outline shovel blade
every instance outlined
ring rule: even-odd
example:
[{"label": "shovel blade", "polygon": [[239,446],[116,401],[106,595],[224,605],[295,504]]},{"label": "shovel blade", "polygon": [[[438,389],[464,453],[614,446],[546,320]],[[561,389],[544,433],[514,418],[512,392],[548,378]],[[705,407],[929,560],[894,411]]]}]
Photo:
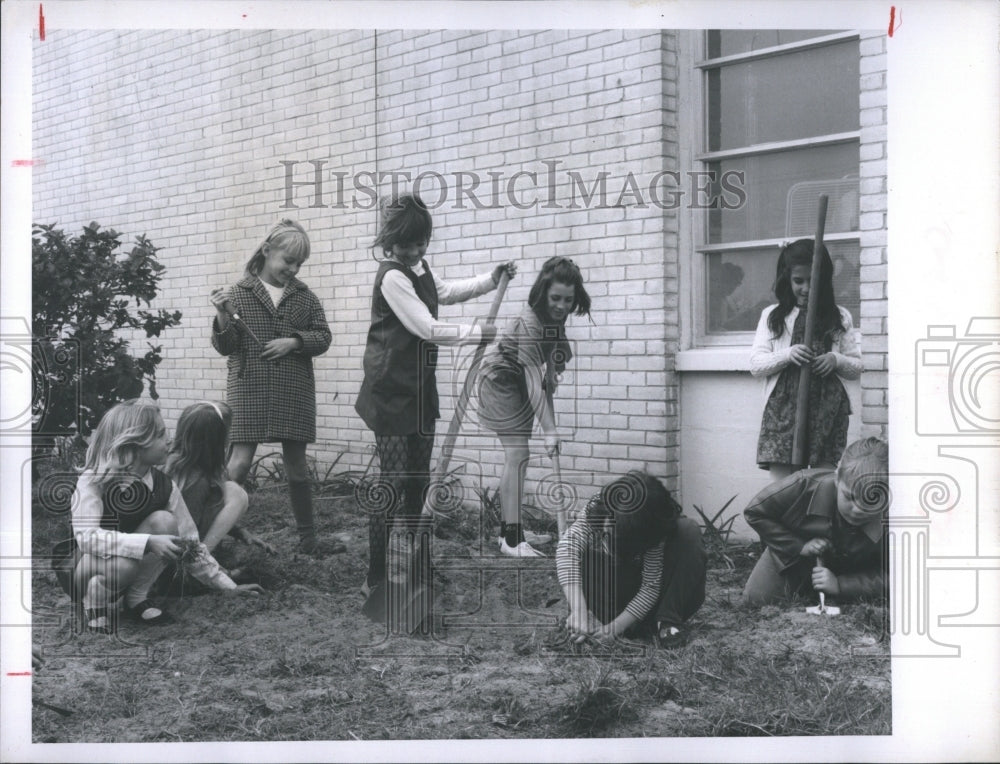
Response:
[{"label": "shovel blade", "polygon": [[427,586],[417,581],[406,581],[398,582],[386,581],[374,586],[362,608],[362,613],[373,621],[386,624],[390,634],[400,634],[429,633],[432,623],[433,606],[431,592]]},{"label": "shovel blade", "polygon": [[430,523],[421,518],[404,518],[393,524],[388,540],[387,579],[374,585],[362,609],[362,613],[372,620],[386,624],[390,634],[413,634],[418,631],[428,635],[433,625],[433,596],[428,583],[432,578],[430,542]]},{"label": "shovel blade", "polygon": [[818,605],[816,606],[807,607],[805,610],[808,614],[817,615],[835,616],[840,615],[840,608],[836,606],[829,606],[831,605],[823,606]]}]

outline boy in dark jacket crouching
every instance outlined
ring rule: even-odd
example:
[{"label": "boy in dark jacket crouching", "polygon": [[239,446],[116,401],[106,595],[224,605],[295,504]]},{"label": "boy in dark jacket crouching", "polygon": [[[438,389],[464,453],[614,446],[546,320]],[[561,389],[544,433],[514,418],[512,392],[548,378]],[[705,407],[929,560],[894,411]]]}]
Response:
[{"label": "boy in dark jacket crouching", "polygon": [[849,444],[836,469],[809,469],[800,471],[767,487],[752,500],[744,513],[749,524],[759,535],[766,548],[750,575],[743,592],[742,603],[748,606],[760,606],[814,590],[843,601],[884,597],[886,583],[887,541],[885,522],[889,501],[888,478],[888,444],[880,438],[871,437]]}]

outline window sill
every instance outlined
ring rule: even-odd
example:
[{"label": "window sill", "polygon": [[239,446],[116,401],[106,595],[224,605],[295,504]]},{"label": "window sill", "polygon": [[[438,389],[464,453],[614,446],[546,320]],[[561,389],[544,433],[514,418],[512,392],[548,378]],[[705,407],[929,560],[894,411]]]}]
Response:
[{"label": "window sill", "polygon": [[675,369],[680,372],[697,371],[750,372],[750,345],[746,346],[737,346],[695,349],[678,352],[675,357]]}]

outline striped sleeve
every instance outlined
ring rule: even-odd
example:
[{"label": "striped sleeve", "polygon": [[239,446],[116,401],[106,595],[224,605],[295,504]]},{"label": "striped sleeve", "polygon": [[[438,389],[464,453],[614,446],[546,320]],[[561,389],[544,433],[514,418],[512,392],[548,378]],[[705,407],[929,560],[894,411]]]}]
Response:
[{"label": "striped sleeve", "polygon": [[658,544],[642,554],[642,578],[639,590],[630,602],[626,605],[625,609],[638,620],[641,620],[653,610],[659,599],[663,567],[663,544]]},{"label": "striped sleeve", "polygon": [[557,577],[561,586],[576,585],[582,585],[582,562],[583,556],[591,542],[591,535],[584,519],[580,518],[570,527],[559,541],[556,553],[556,567]]}]

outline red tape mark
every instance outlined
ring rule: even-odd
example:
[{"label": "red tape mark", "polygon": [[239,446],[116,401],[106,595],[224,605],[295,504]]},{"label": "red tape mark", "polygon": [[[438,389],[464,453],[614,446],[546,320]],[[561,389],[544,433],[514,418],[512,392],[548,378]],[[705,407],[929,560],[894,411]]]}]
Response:
[{"label": "red tape mark", "polygon": [[896,11],[895,6],[891,6],[890,11],[890,17],[888,29],[888,36],[892,37],[894,33]]},{"label": "red tape mark", "polygon": [[45,41],[45,19],[43,11],[43,7],[41,3],[39,6],[39,36],[41,41]]},{"label": "red tape mark", "polygon": [[12,160],[11,165],[13,167],[31,167],[35,165],[37,161],[29,159],[15,159],[17,160]]},{"label": "red tape mark", "polygon": [[9,676],[31,676],[33,672],[27,671],[23,672],[7,672],[8,677]]}]

